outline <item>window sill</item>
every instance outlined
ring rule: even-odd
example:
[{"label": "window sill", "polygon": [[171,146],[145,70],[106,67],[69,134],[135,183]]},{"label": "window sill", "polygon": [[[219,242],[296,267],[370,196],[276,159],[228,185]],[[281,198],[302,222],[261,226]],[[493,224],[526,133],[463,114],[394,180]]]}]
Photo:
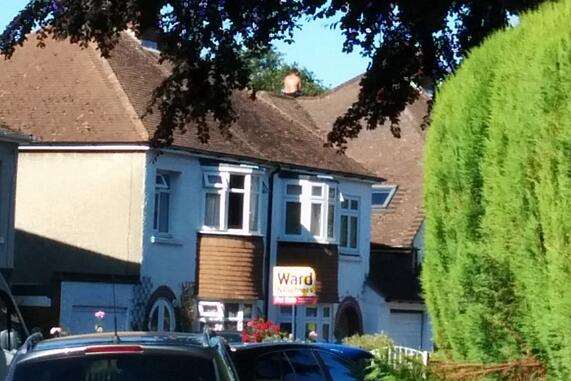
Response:
[{"label": "window sill", "polygon": [[354,253],[344,253],[340,252],[339,255],[340,259],[344,261],[353,262],[358,262],[362,261],[362,257],[358,254]]},{"label": "window sill", "polygon": [[159,244],[175,246],[181,246],[183,245],[182,241],[181,241],[169,236],[157,236],[153,235],[152,237],[151,235],[151,243],[155,244]]},{"label": "window sill", "polygon": [[303,237],[288,235],[282,235],[278,237],[278,241],[290,242],[311,243],[327,245],[336,245],[338,241],[330,240],[317,239],[313,238]]},{"label": "window sill", "polygon": [[199,234],[223,235],[232,236],[237,236],[258,237],[263,237],[264,235],[258,232],[245,232],[233,230],[228,230],[224,231],[220,230],[213,230],[203,229],[198,231]]}]

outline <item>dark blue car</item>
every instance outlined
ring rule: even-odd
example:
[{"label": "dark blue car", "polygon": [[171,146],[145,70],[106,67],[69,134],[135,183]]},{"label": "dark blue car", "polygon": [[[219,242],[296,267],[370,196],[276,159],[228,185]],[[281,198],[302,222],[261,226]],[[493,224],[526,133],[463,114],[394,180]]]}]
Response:
[{"label": "dark blue car", "polygon": [[270,343],[248,344],[233,346],[230,353],[241,381],[359,381],[363,381],[365,373],[365,369],[370,363],[372,356],[369,352],[356,348],[342,345],[319,343],[310,344],[278,342],[280,343]]}]

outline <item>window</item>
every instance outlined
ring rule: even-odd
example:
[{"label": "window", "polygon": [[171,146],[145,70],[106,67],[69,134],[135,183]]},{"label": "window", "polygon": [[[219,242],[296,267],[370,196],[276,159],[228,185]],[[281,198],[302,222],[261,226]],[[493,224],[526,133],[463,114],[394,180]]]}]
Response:
[{"label": "window", "polygon": [[153,222],[153,229],[160,234],[168,234],[170,230],[170,223],[171,193],[171,177],[169,174],[161,173],[157,173],[155,179],[154,209]]},{"label": "window", "polygon": [[376,210],[381,210],[379,209],[387,208],[393,197],[396,192],[396,186],[374,186],[372,192],[371,207]]},{"label": "window", "polygon": [[198,306],[199,314],[199,319],[202,329],[205,325],[216,331],[226,330],[229,331],[236,331],[240,332],[244,329],[245,323],[254,317],[253,303],[223,302],[216,302],[200,301]]},{"label": "window", "polygon": [[249,173],[217,172],[205,172],[203,176],[205,189],[204,194],[204,213],[203,228],[214,230],[235,230],[248,232],[257,232],[259,229],[259,214],[261,180],[259,176]]},{"label": "window", "polygon": [[175,316],[174,309],[171,303],[167,299],[161,298],[154,303],[150,313],[149,320],[149,324],[148,328],[150,331],[167,332],[172,332],[176,330],[175,323]]},{"label": "window", "polygon": [[284,380],[309,381],[326,380],[318,361],[312,351],[308,350],[290,350],[285,352],[285,353],[295,372],[296,375],[288,374],[288,372],[284,372]]},{"label": "window", "polygon": [[291,236],[297,236],[301,238],[314,238],[320,240],[335,240],[335,209],[337,191],[335,186],[332,184],[312,182],[308,180],[298,180],[294,182],[288,181],[285,186],[285,226],[284,230],[286,235]]},{"label": "window", "polygon": [[358,237],[359,227],[358,225],[360,201],[358,198],[350,197],[345,197],[341,203],[340,212],[340,235],[339,244],[342,249],[349,250],[357,250],[358,246]]}]

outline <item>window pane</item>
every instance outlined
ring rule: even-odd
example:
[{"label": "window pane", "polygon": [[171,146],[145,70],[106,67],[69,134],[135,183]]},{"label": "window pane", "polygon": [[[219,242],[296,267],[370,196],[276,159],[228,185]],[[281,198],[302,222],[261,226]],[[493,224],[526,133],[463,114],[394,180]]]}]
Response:
[{"label": "window pane", "polygon": [[292,184],[288,184],[287,187],[287,191],[286,191],[288,195],[301,195],[302,191],[302,189],[301,185]]},{"label": "window pane", "polygon": [[323,307],[323,318],[329,318],[330,316],[330,307]]},{"label": "window pane", "polygon": [[343,248],[347,246],[348,238],[348,216],[344,215],[341,216],[340,227],[340,244]]},{"label": "window pane", "polygon": [[318,311],[317,307],[306,307],[305,313],[306,317],[317,317],[317,313]]},{"label": "window pane", "polygon": [[230,318],[236,318],[238,317],[239,305],[238,303],[225,303],[224,308],[225,306],[225,317]]},{"label": "window pane", "polygon": [[228,200],[228,228],[233,229],[242,229],[243,225],[243,211],[244,193],[234,193],[230,192]]},{"label": "window pane", "polygon": [[[287,351],[286,353],[295,371],[295,381],[307,381],[326,380],[317,361],[312,352],[308,350],[298,350],[296,351]],[[286,378],[289,380],[293,380],[293,378]]]},{"label": "window pane", "polygon": [[158,230],[158,223],[159,203],[159,193],[155,193],[154,202],[154,209],[153,224],[153,228],[154,230]]},{"label": "window pane", "polygon": [[309,338],[311,333],[317,333],[317,323],[313,322],[310,322],[305,324],[305,337],[306,339]]},{"label": "window pane", "polygon": [[281,376],[282,358],[281,353],[278,352],[263,356],[262,356],[256,361],[255,370],[255,381],[281,381]]},{"label": "window pane", "polygon": [[336,196],[336,189],[333,187],[329,187],[329,199],[330,201],[335,200]]},{"label": "window pane", "polygon": [[354,210],[358,210],[358,204],[359,204],[358,200],[351,200],[351,209]]},{"label": "window pane", "polygon": [[312,196],[319,197],[321,197],[323,193],[323,189],[322,186],[312,186],[311,191]]},{"label": "window pane", "polygon": [[208,175],[208,182],[212,185],[217,184],[221,184],[222,182],[221,176],[219,175]]},{"label": "window pane", "polygon": [[250,200],[250,218],[249,222],[251,231],[257,231],[258,229],[258,206],[259,194],[257,193],[251,193]]},{"label": "window pane", "polygon": [[219,228],[220,222],[220,195],[216,193],[207,193],[205,200],[205,218],[204,225],[208,227]]},{"label": "window pane", "polygon": [[231,174],[230,177],[230,188],[233,189],[244,189],[244,185],[245,177],[244,175],[237,175]]},{"label": "window pane", "polygon": [[348,209],[349,205],[349,200],[346,199],[341,202],[341,208],[344,209]]},{"label": "window pane", "polygon": [[158,231],[162,233],[167,233],[169,230],[169,222],[170,200],[170,194],[165,192],[160,193],[159,202],[160,202],[159,213]]},{"label": "window pane", "polygon": [[351,228],[350,247],[353,248],[357,248],[358,225],[357,221],[357,217],[353,216],[351,216]]},{"label": "window pane", "polygon": [[357,367],[350,364],[344,361],[335,355],[331,353],[324,351],[319,351],[319,355],[323,361],[333,380],[358,380],[362,379],[361,372]]},{"label": "window pane", "polygon": [[328,216],[327,221],[328,219],[327,226],[327,237],[330,238],[334,238],[334,228],[335,222],[334,224],[335,216],[335,207],[333,204],[329,204],[328,207]]},{"label": "window pane", "polygon": [[383,206],[387,199],[390,193],[390,191],[376,191],[372,193],[372,205],[375,206]]},{"label": "window pane", "polygon": [[260,178],[257,176],[251,176],[251,192],[253,192],[258,193],[260,190]]},{"label": "window pane", "polygon": [[243,318],[244,320],[248,320],[252,318],[252,305],[250,304],[244,304],[243,311]]},{"label": "window pane", "polygon": [[321,234],[321,211],[322,209],[321,204],[313,203],[312,202],[311,209],[311,213],[310,230],[312,234],[316,236],[320,236]]},{"label": "window pane", "polygon": [[290,334],[292,331],[292,323],[290,322],[283,322],[279,323],[280,328],[280,332],[284,332],[288,334]]},{"label": "window pane", "polygon": [[329,341],[329,335],[330,325],[328,324],[323,324],[322,327],[322,339],[326,341]]},{"label": "window pane", "polygon": [[286,234],[297,235],[301,234],[301,202],[288,201],[286,204]]}]

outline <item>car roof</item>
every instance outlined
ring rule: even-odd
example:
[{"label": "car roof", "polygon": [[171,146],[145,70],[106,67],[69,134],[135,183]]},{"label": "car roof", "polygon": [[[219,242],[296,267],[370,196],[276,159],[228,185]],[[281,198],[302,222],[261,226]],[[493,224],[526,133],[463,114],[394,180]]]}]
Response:
[{"label": "car roof", "polygon": [[207,346],[203,334],[191,333],[174,333],[152,332],[118,332],[116,336],[112,331],[108,333],[103,333],[69,336],[45,340],[41,341],[34,346],[33,351],[40,351],[69,348],[103,345],[134,344],[145,346],[162,346],[185,347],[203,347]]},{"label": "car roof", "polygon": [[232,352],[237,354],[239,356],[244,356],[259,355],[268,352],[279,350],[306,349],[311,349],[322,350],[335,353],[345,358],[356,360],[373,357],[369,352],[362,349],[341,344],[321,343],[277,342],[264,342],[262,343],[249,343],[238,345],[231,345]]}]

